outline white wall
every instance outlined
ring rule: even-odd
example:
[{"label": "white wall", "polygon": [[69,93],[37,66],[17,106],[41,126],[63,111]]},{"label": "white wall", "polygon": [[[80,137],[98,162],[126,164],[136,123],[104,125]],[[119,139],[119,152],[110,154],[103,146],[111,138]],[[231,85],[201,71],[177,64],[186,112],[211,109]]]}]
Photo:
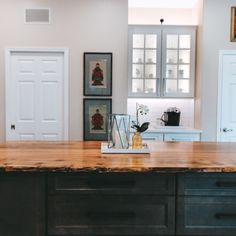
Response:
[{"label": "white wall", "polygon": [[191,8],[129,8],[129,19],[128,17],[129,24],[146,24],[155,25],[160,24],[160,20],[161,18],[165,19],[163,24],[168,25],[195,25],[197,24],[197,20]]},{"label": "white wall", "polygon": [[194,125],[194,99],[142,99],[138,99],[130,98],[129,100],[128,98],[127,108],[128,112],[131,116],[131,120],[135,120],[136,108],[136,103],[147,105],[149,109],[149,113],[145,116],[141,117],[141,119],[145,119],[142,121],[149,121],[150,123],[150,129],[153,127],[160,126],[161,121],[157,118],[161,118],[162,114],[170,107],[175,107],[179,108],[181,112],[180,125],[182,126],[189,127],[193,127]]},{"label": "white wall", "polygon": [[217,98],[218,72],[219,50],[225,49],[236,50],[236,43],[230,42],[230,18],[231,6],[236,6],[236,0],[204,0],[203,11],[203,24],[202,41],[203,45],[202,52],[202,66],[201,101],[201,120],[203,132],[202,136],[203,140],[214,141],[216,140],[217,114]]},{"label": "white wall", "polygon": [[[0,140],[5,140],[5,119],[4,68],[4,51],[5,47],[66,47],[70,49],[70,66],[69,70],[70,74],[70,104],[69,131],[70,139],[81,139],[83,130],[83,64],[83,52],[113,52],[113,112],[121,113],[126,112],[127,92],[127,44],[128,10],[128,0],[35,0],[1,0],[0,3]],[[28,25],[24,24],[24,9],[33,7],[50,8],[52,16],[50,25]]]},{"label": "white wall", "polygon": [[198,27],[197,28],[197,33],[196,46],[197,44],[196,51],[196,65],[195,94],[195,101],[194,105],[195,109],[195,120],[194,118],[195,123],[194,126],[201,129],[202,128],[201,117],[201,95],[202,75],[202,59],[203,35],[202,37],[203,31],[203,0],[198,0],[194,8],[193,9],[193,14],[197,23]]}]

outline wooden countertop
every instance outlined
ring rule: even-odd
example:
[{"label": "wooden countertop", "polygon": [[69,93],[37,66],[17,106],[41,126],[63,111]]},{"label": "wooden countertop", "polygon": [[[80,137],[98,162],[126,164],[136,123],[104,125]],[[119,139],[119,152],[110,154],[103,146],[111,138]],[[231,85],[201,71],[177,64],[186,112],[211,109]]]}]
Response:
[{"label": "wooden countertop", "polygon": [[211,143],[197,142],[193,143],[189,142],[148,142],[149,146],[151,150],[151,154],[100,154],[100,142],[88,141],[86,142],[10,142],[0,144],[0,171],[72,171],[93,171],[116,172],[151,172],[149,171],[163,172],[236,172],[236,143]]}]

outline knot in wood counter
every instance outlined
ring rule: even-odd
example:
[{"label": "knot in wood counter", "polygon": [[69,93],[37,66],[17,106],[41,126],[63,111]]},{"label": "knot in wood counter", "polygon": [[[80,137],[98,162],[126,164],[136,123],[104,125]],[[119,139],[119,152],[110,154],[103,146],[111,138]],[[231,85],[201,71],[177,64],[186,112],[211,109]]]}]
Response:
[{"label": "knot in wood counter", "polygon": [[198,142],[148,142],[151,152],[150,154],[101,154],[100,149],[101,142],[90,141],[82,142],[8,142],[0,144],[0,171],[8,172],[13,171],[20,171],[25,172],[29,171],[42,172],[46,171],[79,172],[85,171],[86,172],[92,171],[105,172],[236,172],[236,145],[232,143]]}]

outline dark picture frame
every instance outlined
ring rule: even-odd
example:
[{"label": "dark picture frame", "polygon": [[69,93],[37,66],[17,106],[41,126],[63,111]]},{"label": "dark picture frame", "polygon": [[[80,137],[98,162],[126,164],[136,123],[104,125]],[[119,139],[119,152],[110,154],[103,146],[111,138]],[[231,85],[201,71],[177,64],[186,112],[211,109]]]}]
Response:
[{"label": "dark picture frame", "polygon": [[112,96],[112,53],[108,52],[85,52],[84,55],[84,76],[83,74],[84,80],[84,96]]},{"label": "dark picture frame", "polygon": [[236,7],[231,7],[231,29],[230,38],[231,42],[236,42]]},{"label": "dark picture frame", "polygon": [[108,140],[108,115],[113,113],[112,112],[112,99],[108,98],[101,99],[89,98],[84,98],[83,103],[84,116],[83,118],[84,124],[83,131],[83,139],[88,141],[89,140]]}]

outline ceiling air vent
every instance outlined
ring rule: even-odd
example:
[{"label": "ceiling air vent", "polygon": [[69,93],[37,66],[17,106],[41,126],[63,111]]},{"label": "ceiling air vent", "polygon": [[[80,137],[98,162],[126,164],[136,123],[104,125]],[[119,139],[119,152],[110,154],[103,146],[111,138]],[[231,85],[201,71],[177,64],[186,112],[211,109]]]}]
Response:
[{"label": "ceiling air vent", "polygon": [[25,9],[25,23],[37,23],[41,24],[41,23],[45,24],[49,24],[50,22],[50,10],[48,9]]}]

